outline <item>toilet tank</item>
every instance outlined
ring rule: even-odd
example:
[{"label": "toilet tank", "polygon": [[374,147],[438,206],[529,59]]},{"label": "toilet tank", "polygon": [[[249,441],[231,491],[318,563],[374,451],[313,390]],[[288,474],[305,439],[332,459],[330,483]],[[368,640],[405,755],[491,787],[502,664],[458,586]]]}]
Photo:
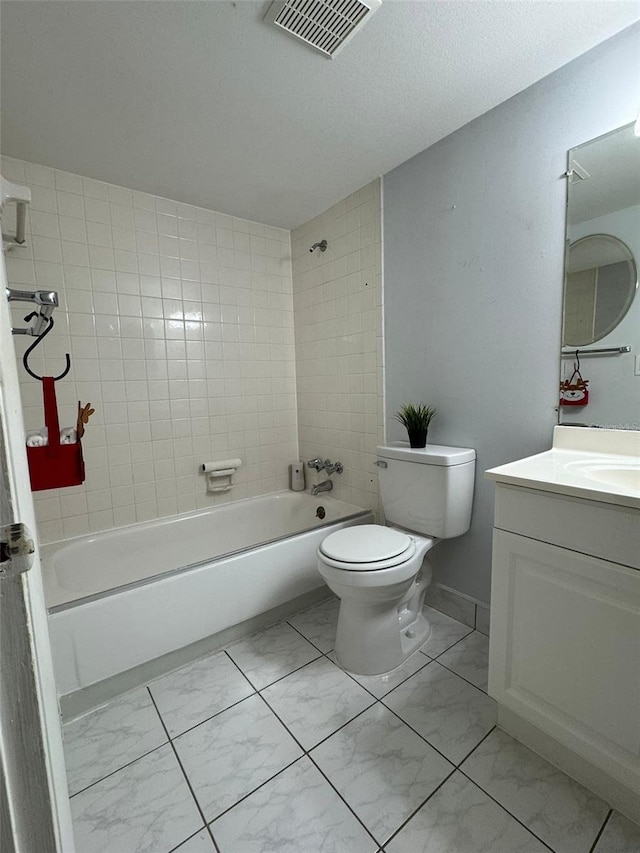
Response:
[{"label": "toilet tank", "polygon": [[433,537],[446,539],[462,535],[469,529],[473,497],[476,453],[474,449],[434,445],[428,445],[421,449],[410,448],[408,442],[393,442],[377,448],[377,461],[381,498],[387,523]]}]

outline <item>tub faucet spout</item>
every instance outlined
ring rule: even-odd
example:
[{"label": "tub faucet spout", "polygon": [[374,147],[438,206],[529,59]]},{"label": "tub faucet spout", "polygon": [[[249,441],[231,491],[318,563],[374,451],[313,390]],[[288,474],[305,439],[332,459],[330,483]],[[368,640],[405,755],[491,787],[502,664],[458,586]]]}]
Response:
[{"label": "tub faucet spout", "polygon": [[311,487],[311,495],[315,496],[323,492],[330,492],[333,488],[333,482],[328,479]]}]

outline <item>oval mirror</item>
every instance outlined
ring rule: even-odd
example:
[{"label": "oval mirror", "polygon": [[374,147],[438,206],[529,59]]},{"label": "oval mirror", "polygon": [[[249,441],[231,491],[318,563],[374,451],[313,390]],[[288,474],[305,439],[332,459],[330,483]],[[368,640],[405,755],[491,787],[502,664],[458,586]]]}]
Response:
[{"label": "oval mirror", "polygon": [[626,244],[617,238],[607,234],[594,234],[582,238],[570,244],[567,256],[563,319],[563,345],[571,347],[585,346],[601,339],[611,332],[627,314],[636,293],[638,281],[636,264],[632,252]]}]

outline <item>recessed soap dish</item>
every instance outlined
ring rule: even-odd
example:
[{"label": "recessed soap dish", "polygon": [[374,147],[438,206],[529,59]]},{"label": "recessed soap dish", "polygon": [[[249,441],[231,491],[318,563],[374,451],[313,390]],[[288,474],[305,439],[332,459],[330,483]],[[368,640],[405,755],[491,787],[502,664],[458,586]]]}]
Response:
[{"label": "recessed soap dish", "polygon": [[212,494],[227,492],[233,487],[232,478],[236,471],[242,464],[242,460],[238,458],[220,461],[204,463],[200,466],[200,470],[207,476],[207,492]]}]

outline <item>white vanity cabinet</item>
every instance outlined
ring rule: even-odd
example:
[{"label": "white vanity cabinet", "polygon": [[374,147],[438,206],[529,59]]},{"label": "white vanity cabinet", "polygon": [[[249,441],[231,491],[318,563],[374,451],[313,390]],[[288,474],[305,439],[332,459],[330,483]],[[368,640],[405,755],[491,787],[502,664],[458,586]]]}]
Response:
[{"label": "white vanity cabinet", "polygon": [[499,725],[635,820],[640,820],[640,509],[634,500],[615,503],[544,490],[539,480],[532,488],[495,473],[507,471],[508,465],[487,474],[497,481],[492,576],[489,694],[499,702]]}]

